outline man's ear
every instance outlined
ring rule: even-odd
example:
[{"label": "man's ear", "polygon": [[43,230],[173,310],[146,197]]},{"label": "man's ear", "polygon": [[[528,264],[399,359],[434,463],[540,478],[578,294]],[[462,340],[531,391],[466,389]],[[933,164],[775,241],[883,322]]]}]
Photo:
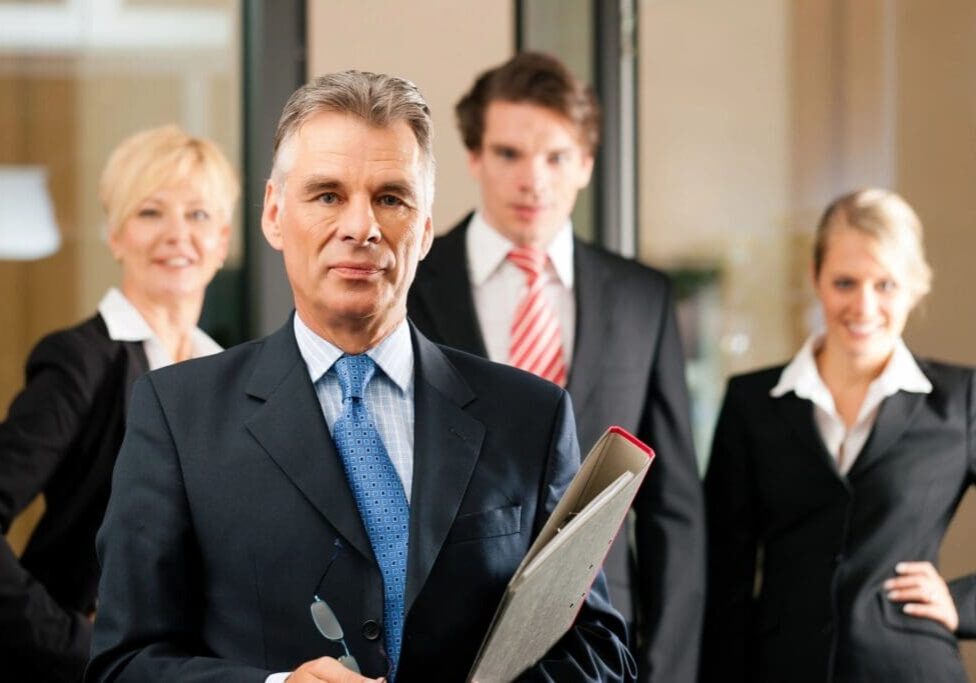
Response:
[{"label": "man's ear", "polygon": [[474,179],[479,180],[481,171],[482,153],[480,148],[476,150],[468,150],[467,157],[469,172]]},{"label": "man's ear", "polygon": [[266,184],[266,188],[261,222],[263,234],[271,247],[280,251],[283,247],[283,240],[279,225],[279,220],[281,212],[281,203],[283,199],[273,180],[269,179]]},{"label": "man's ear", "polygon": [[424,225],[421,243],[421,248],[419,260],[423,260],[429,252],[434,238],[434,234],[432,220],[432,216],[428,215]]}]

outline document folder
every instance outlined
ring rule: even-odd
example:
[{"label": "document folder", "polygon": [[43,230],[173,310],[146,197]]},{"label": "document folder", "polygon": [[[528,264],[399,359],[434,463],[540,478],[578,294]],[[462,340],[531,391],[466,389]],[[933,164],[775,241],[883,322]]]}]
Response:
[{"label": "document folder", "polygon": [[571,628],[654,457],[652,450],[621,427],[610,427],[593,448],[513,576],[492,621],[468,679],[478,683],[507,683],[537,662]]}]

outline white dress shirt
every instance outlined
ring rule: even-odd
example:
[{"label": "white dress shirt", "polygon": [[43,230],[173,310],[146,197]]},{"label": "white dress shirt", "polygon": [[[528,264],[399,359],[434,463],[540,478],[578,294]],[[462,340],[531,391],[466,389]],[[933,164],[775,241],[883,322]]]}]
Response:
[{"label": "white dress shirt", "polygon": [[[517,246],[487,224],[481,212],[476,212],[470,221],[466,236],[467,261],[476,311],[489,359],[498,362],[509,363],[510,333],[516,309],[526,290],[526,277],[523,271],[507,259],[507,254]],[[570,367],[574,345],[576,314],[573,259],[574,253],[572,225],[568,220],[554,238],[546,251],[549,257],[546,267],[548,276],[545,292],[559,323],[565,364]]]},{"label": "white dress shirt", "polygon": [[926,394],[932,392],[932,386],[901,339],[896,342],[893,352],[883,371],[869,386],[854,424],[848,429],[838,413],[832,395],[820,376],[814,355],[822,343],[822,335],[810,336],[791,362],[783,371],[776,386],[769,392],[772,397],[781,397],[792,391],[800,398],[810,400],[814,405],[814,417],[817,428],[828,451],[838,465],[838,471],[843,475],[847,475],[860,453],[874,426],[880,406],[884,399],[901,391]]},{"label": "white dress shirt", "polygon": [[[114,287],[109,289],[100,302],[97,310],[105,322],[110,339],[115,341],[134,342],[142,342],[150,371],[173,364],[174,362],[152,329],[136,308],[124,295],[121,291]],[[219,353],[223,348],[204,332],[195,327],[191,334],[191,359]]]}]

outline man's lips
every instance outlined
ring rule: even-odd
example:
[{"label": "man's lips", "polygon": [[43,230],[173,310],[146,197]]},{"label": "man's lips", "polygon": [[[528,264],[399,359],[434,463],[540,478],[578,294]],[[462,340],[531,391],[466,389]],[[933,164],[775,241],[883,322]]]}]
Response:
[{"label": "man's lips", "polygon": [[372,263],[344,262],[330,265],[330,270],[342,277],[356,279],[368,278],[380,273],[383,269],[377,265]]},{"label": "man's lips", "polygon": [[543,205],[525,204],[514,204],[511,208],[516,215],[522,218],[532,218],[542,213],[547,208]]}]

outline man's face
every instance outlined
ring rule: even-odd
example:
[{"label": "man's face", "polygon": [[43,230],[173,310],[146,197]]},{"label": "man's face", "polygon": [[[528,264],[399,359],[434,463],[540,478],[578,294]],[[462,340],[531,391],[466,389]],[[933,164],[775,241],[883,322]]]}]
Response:
[{"label": "man's face", "polygon": [[533,104],[496,101],[489,104],[485,114],[485,127],[480,149],[469,153],[469,169],[481,188],[482,209],[488,223],[516,245],[545,248],[568,219],[574,206],[578,192],[588,184],[592,172],[593,158],[580,142],[579,132],[574,124],[556,112]]},{"label": "man's face", "polygon": [[262,228],[271,247],[282,251],[297,310],[303,321],[320,335],[333,341],[348,333],[365,331],[382,339],[405,317],[406,294],[419,261],[429,250],[433,234],[425,182],[423,155],[410,128],[401,120],[386,128],[375,128],[353,116],[325,111],[310,118],[279,151],[284,167],[267,183]]}]

